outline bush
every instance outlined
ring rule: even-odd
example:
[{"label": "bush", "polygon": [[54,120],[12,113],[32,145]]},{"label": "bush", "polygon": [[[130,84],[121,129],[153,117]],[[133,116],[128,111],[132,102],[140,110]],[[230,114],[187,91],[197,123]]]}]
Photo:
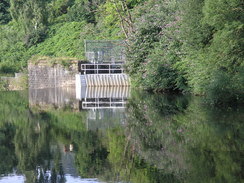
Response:
[{"label": "bush", "polygon": [[9,11],[10,5],[10,4],[9,0],[1,0],[0,5],[0,24],[6,24],[11,20],[11,16]]},{"label": "bush", "polygon": [[242,68],[232,76],[227,72],[222,70],[217,70],[213,73],[211,78],[210,83],[206,88],[207,97],[210,102],[214,104],[231,103],[239,102],[243,100],[244,98],[244,72],[244,68]]},{"label": "bush", "polygon": [[96,9],[98,5],[93,4],[92,1],[81,1],[76,3],[69,9],[69,10],[67,14],[67,20],[72,22],[73,21],[79,22],[84,21],[86,21],[88,23],[95,23],[95,9]]},{"label": "bush", "polygon": [[29,48],[32,46],[37,45],[39,43],[43,42],[45,40],[46,36],[46,30],[44,29],[36,29],[38,30],[33,30],[25,35],[25,37],[24,41],[25,45]]},{"label": "bush", "polygon": [[233,78],[230,78],[227,72],[221,71],[220,72],[219,70],[215,72],[211,78],[209,86],[206,87],[206,90],[207,96],[211,103],[215,103],[214,104],[230,102],[231,101],[236,100],[235,93],[235,88],[233,84]]},{"label": "bush", "polygon": [[0,64],[0,73],[5,73],[5,74],[17,72],[18,69],[17,68],[14,64],[8,63],[4,63]]},{"label": "bush", "polygon": [[0,78],[0,91],[4,91],[7,90],[8,86],[8,85],[7,81],[1,80]]},{"label": "bush", "polygon": [[135,32],[131,36],[129,40],[129,45],[127,55],[128,62],[126,68],[132,79],[134,85],[143,87],[143,88],[156,91],[181,90],[185,89],[186,85],[182,75],[180,78],[180,72],[177,70],[176,63],[180,61],[180,52],[181,44],[178,39],[176,34],[178,30],[177,5],[175,2],[169,3],[161,3],[153,1],[149,1],[139,8],[137,14],[138,17],[135,24]]},{"label": "bush", "polygon": [[27,50],[23,42],[24,32],[23,32],[18,24],[14,22],[10,22],[9,24],[0,26],[0,32],[1,30],[0,39],[1,43],[0,50],[0,68],[1,72],[7,73],[14,72],[21,70],[25,67],[26,67],[26,61],[28,58],[28,56],[26,52]]},{"label": "bush", "polygon": [[243,7],[241,4],[242,0],[231,0],[226,4],[225,0],[214,1],[208,0],[199,0],[195,1],[191,0],[185,0],[185,2],[182,10],[183,14],[181,25],[181,39],[183,42],[183,49],[186,54],[182,59],[187,72],[186,76],[189,84],[194,94],[205,94],[211,103],[225,103],[240,100],[243,98],[243,83],[240,78],[243,77],[242,71],[244,60],[244,53],[243,49],[244,45],[244,24]]}]

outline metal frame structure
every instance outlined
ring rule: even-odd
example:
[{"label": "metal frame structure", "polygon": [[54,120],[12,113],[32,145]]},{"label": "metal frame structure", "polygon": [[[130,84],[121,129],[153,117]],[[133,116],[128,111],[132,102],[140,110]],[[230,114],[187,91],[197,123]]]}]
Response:
[{"label": "metal frame structure", "polygon": [[85,50],[85,55],[89,62],[94,63],[125,63],[125,42],[121,40],[84,40]]}]

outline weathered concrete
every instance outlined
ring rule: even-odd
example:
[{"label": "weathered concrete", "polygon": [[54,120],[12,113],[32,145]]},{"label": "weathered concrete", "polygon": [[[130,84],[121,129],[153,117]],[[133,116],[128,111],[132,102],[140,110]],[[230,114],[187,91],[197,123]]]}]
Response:
[{"label": "weathered concrete", "polygon": [[68,87],[75,87],[75,76],[79,71],[79,61],[70,61],[69,66],[65,66],[61,64],[54,64],[52,65],[45,60],[39,60],[37,64],[36,64],[29,62],[28,65],[28,83],[29,89],[40,89],[47,88]]}]

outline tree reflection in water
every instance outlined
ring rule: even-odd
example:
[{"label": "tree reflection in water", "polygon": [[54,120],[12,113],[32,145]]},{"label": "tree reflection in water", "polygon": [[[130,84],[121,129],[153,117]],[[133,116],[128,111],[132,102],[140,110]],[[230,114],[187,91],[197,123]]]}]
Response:
[{"label": "tree reflection in water", "polygon": [[189,98],[181,97],[174,97],[165,95],[159,96],[144,94],[142,93],[132,98],[128,107],[129,115],[129,124],[133,130],[135,150],[137,155],[148,163],[155,166],[164,172],[171,175],[181,182],[241,182],[244,177],[242,170],[244,150],[243,145],[243,118],[244,110],[243,106],[235,107],[222,108],[204,105],[204,99],[199,97],[193,97]]},{"label": "tree reflection in water", "polygon": [[[243,160],[244,153],[243,136],[243,128],[244,110],[243,106],[223,108],[217,108],[205,105],[203,98],[195,97],[164,95],[156,95],[140,92],[132,92],[125,114],[118,117],[126,119],[121,120],[108,115],[103,119],[103,123],[114,121],[116,125],[99,128],[86,129],[88,111],[73,111],[69,108],[55,110],[51,109],[41,110],[35,107],[29,108],[26,93],[12,92],[0,92],[0,115],[0,174],[3,176],[13,172],[13,168],[19,174],[25,175],[27,182],[66,182],[66,175],[95,178],[108,182],[154,183],[161,182],[239,182],[243,181],[244,175],[242,169],[244,165]],[[123,125],[118,122],[123,120]]]}]

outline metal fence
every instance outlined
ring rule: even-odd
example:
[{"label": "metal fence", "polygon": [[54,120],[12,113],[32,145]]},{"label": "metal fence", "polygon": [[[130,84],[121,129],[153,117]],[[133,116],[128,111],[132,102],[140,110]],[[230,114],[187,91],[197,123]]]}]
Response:
[{"label": "metal fence", "polygon": [[111,64],[118,63],[124,63],[125,61],[125,42],[121,40],[85,40],[85,53],[87,60],[91,62],[92,63],[113,63]]},{"label": "metal fence", "polygon": [[81,64],[81,74],[119,74],[124,72],[124,70],[121,64],[113,64],[107,63],[109,64]]}]

